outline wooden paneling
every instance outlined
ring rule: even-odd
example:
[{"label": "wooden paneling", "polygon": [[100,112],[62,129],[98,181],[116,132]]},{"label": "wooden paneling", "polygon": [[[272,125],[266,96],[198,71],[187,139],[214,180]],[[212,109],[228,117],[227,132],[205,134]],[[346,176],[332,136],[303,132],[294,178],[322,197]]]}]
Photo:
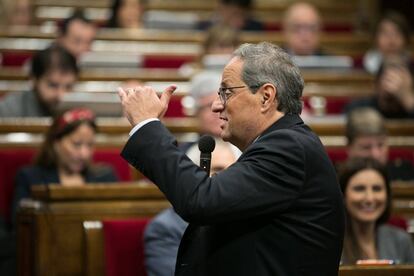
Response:
[{"label": "wooden paneling", "polygon": [[37,187],[33,194],[34,201],[26,203],[21,209],[18,216],[19,234],[19,248],[24,249],[19,251],[19,275],[66,275],[70,276],[85,275],[87,268],[84,263],[86,245],[83,234],[83,222],[93,220],[151,217],[170,205],[155,185],[145,183],[139,184],[95,185],[67,189],[61,186]]},{"label": "wooden paneling", "polygon": [[340,267],[340,271],[338,275],[341,276],[410,276],[414,275],[414,265],[391,265],[389,266],[372,266],[368,267],[356,266],[346,266]]}]

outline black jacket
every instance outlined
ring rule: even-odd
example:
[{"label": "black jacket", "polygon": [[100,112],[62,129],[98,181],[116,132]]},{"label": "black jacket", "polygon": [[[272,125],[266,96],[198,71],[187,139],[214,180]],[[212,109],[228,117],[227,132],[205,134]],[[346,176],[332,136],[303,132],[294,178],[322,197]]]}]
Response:
[{"label": "black jacket", "polygon": [[286,275],[290,276],[299,275],[337,275],[341,253],[344,230],[344,209],[342,196],[338,185],[334,168],[319,139],[303,122],[298,115],[286,115],[275,123],[247,148],[238,161],[227,169],[212,177],[195,165],[177,148],[175,139],[160,122],[151,122],[141,128],[130,138],[121,155],[131,164],[142,172],[156,184],[172,204],[179,215],[190,223],[181,242],[177,260],[176,275]]}]

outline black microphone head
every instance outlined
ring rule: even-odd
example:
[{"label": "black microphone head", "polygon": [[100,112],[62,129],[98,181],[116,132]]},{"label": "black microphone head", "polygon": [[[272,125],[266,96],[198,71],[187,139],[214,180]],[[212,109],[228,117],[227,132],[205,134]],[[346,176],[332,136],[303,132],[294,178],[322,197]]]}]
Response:
[{"label": "black microphone head", "polygon": [[204,135],[199,139],[198,146],[201,153],[210,153],[214,150],[215,146],[215,141],[213,137],[208,135]]}]

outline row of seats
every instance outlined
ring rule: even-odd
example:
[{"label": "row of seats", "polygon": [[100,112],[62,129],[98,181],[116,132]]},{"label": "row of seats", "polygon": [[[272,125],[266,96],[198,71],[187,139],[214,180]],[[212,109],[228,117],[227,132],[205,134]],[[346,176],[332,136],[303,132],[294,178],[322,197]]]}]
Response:
[{"label": "row of seats", "polygon": [[[211,1],[207,2],[197,1],[188,1],[183,3],[183,1],[149,1],[145,7],[144,18],[147,26],[159,26],[159,21],[167,22],[168,18],[172,18],[170,26],[163,24],[163,26],[171,27],[171,25],[183,28],[191,28],[195,26],[199,20],[209,19],[217,7],[218,1]],[[84,8],[89,18],[103,26],[107,20],[110,13],[109,9],[110,5],[110,1],[47,1],[43,0],[41,1],[35,1],[36,16],[37,22],[41,23],[61,20],[69,15],[76,8]],[[358,8],[357,3],[328,3],[330,2],[319,3],[315,2],[316,6],[320,9],[325,25],[324,30],[328,32],[352,32],[355,28],[355,15]],[[253,16],[262,20],[265,24],[265,29],[271,31],[277,31],[281,29],[281,20],[286,9],[290,3],[283,1],[256,1],[252,11]],[[164,17],[160,19],[160,14]],[[181,24],[176,24],[178,20]]]},{"label": "row of seats", "polygon": [[[197,60],[202,53],[202,49],[201,45],[205,38],[205,33],[193,31],[192,32],[154,31],[144,30],[127,32],[123,31],[105,30],[100,30],[92,46],[92,53],[110,53],[122,61],[122,55],[129,54],[135,58],[135,62],[131,61],[128,66],[142,67],[147,68],[177,68],[186,62],[191,62]],[[20,66],[36,51],[46,48],[57,34],[48,32],[44,33],[35,28],[32,28],[27,31],[13,31],[13,29],[0,32],[0,52],[3,56],[2,66]],[[352,57],[353,67],[361,68],[362,64],[362,57],[367,50],[371,47],[371,41],[368,36],[364,35],[346,34],[326,34],[321,36],[321,45],[323,50],[332,55],[345,56]],[[247,32],[240,35],[240,42],[245,42],[256,43],[262,41],[268,41],[279,45],[283,45],[283,35],[276,33],[269,33],[257,32],[255,33]]]},{"label": "row of seats", "polygon": [[[27,266],[21,267],[22,273],[31,269],[40,274],[46,271],[58,274],[65,272],[80,275],[145,275],[143,256],[143,241],[142,236],[146,225],[153,214],[167,206],[165,198],[156,187],[148,184],[133,184],[131,185],[106,185],[98,186],[90,185],[85,188],[74,187],[70,189],[57,186],[47,188],[39,186],[35,191],[35,199],[43,201],[45,208],[25,207],[20,215],[20,223],[23,231],[19,234],[19,248],[27,248],[20,251],[20,260],[27,258],[34,254],[34,259],[40,259],[38,253],[43,249],[43,257],[50,257],[50,260],[41,263],[35,267],[31,266],[36,263],[33,259],[28,259]],[[340,275],[348,276],[355,275],[411,275],[414,270],[413,266],[389,266],[380,268],[374,267],[340,267]],[[411,185],[400,186],[393,186],[394,203],[411,195],[414,191]],[[41,234],[50,231],[57,236],[55,240],[48,235]],[[406,214],[407,218],[412,217],[412,212]],[[56,263],[52,262],[57,258],[62,261]]]},{"label": "row of seats", "polygon": [[[0,172],[0,185],[1,189],[0,194],[0,214],[6,217],[10,214],[10,205],[12,198],[14,183],[14,179],[15,175],[20,168],[25,165],[29,165],[37,151],[37,147],[25,147],[21,145],[17,147],[13,147],[9,145],[5,148],[0,148],[0,166],[2,169]],[[96,151],[93,158],[94,162],[110,165],[115,169],[117,175],[121,181],[136,181],[142,178],[141,174],[137,173],[137,171],[128,165],[126,161],[120,157],[121,146],[117,147],[105,148],[99,147]],[[410,145],[402,146],[391,146],[390,151],[390,160],[396,160],[400,159],[405,160],[410,160],[414,163],[414,144]],[[333,146],[329,147],[326,147],[328,155],[334,163],[346,160],[347,156],[346,148],[343,146]]]}]

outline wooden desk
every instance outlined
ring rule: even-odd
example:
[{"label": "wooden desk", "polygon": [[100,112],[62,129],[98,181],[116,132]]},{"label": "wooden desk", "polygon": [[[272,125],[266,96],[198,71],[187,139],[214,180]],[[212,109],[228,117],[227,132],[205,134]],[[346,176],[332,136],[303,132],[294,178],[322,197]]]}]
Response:
[{"label": "wooden desk", "polygon": [[[117,81],[138,80],[143,82],[156,81],[162,81],[181,82],[188,81],[190,77],[186,77],[179,74],[176,69],[148,69],[115,68],[95,68],[93,69],[82,69],[79,78],[80,81]],[[0,68],[0,80],[28,80],[29,78],[28,74],[20,68]]]},{"label": "wooden desk", "polygon": [[[399,216],[403,217],[409,221],[414,219],[414,183],[395,182],[392,186],[393,206],[392,213]],[[409,224],[409,233],[414,234],[414,225]]]},{"label": "wooden desk", "polygon": [[[198,56],[202,54],[201,44],[204,40],[205,36],[196,31],[193,36],[189,33],[187,38],[187,33],[181,33],[181,37],[178,37],[176,41],[174,36],[169,33],[163,37],[164,31],[155,31],[161,34],[157,39],[154,35],[144,36],[139,33],[132,36],[133,32],[124,36],[124,32],[115,35],[110,35],[111,31],[101,32],[91,46],[93,52],[109,52],[118,53],[122,52],[134,54],[161,55],[167,55]],[[327,34],[321,37],[321,48],[332,55],[344,55],[354,57],[361,57],[369,48],[371,44],[366,36],[361,37],[357,35],[343,35]],[[51,35],[43,35],[37,34],[38,38],[32,38],[25,34],[21,34],[18,36],[13,36],[4,32],[0,40],[0,52],[20,52],[18,51],[30,52],[37,51],[46,48],[53,40]],[[279,45],[283,45],[285,40],[282,34],[276,33],[256,32],[258,33],[243,33],[240,38],[242,42],[257,43],[263,41],[268,41]],[[115,34],[115,30],[111,32]]]},{"label": "wooden desk", "polygon": [[[130,68],[85,68],[81,70],[80,77],[80,81],[121,81],[133,79],[144,81],[188,81],[190,76],[183,76],[175,69]],[[347,85],[351,84],[356,85],[363,84],[370,85],[373,81],[373,77],[364,71],[360,70],[309,70],[303,69],[301,72],[306,85],[317,83],[319,84],[342,85]],[[28,73],[20,68],[0,68],[0,80],[25,80],[29,79]]]},{"label": "wooden desk", "polygon": [[83,221],[94,220],[151,217],[170,205],[156,187],[151,184],[140,183],[142,184],[92,185],[82,187],[63,187],[59,186],[37,187],[33,192],[34,201],[22,207],[18,217],[18,259],[19,275],[66,275],[71,276],[84,275],[84,258],[85,244],[83,238]]},{"label": "wooden desk", "polygon": [[[50,118],[0,118],[0,133],[6,134],[19,132],[37,134],[44,133],[49,126],[51,122]],[[125,118],[97,118],[96,120],[100,133],[111,135],[127,135],[131,129],[131,126]],[[170,119],[166,118],[162,120],[173,134],[182,133],[186,133],[197,132],[198,129],[197,120],[193,118]]]},{"label": "wooden desk", "polygon": [[[151,217],[161,210],[170,206],[161,193],[156,187],[145,183],[131,185],[93,185],[82,187],[40,186],[33,190],[34,201],[24,205],[19,213],[18,221],[19,261],[20,275],[86,275],[85,252],[85,241],[83,237],[83,221],[93,221],[105,219]],[[340,268],[340,276],[383,276],[394,275],[403,276],[414,275],[414,266],[361,267],[351,267],[345,266]],[[414,196],[414,189],[411,188],[411,192],[405,194]],[[94,242],[103,242],[97,238]]]},{"label": "wooden desk", "polygon": [[[0,118],[0,134],[5,134],[21,132],[25,133],[38,134],[42,133],[50,126],[50,119],[46,118]],[[303,120],[311,127],[314,132],[320,136],[345,136],[345,119],[341,116],[325,116],[323,117],[308,117]],[[101,133],[111,135],[123,135],[128,134],[131,128],[130,125],[125,118],[97,118],[97,124]],[[164,118],[163,121],[173,134],[184,133],[197,132],[199,126],[195,118],[187,117],[182,118]],[[386,120],[386,127],[390,137],[410,137],[414,136],[414,122],[411,120]]]},{"label": "wooden desk", "polygon": [[410,276],[414,275],[414,265],[392,265],[390,266],[373,266],[369,267],[359,266],[341,266],[338,276]]}]

